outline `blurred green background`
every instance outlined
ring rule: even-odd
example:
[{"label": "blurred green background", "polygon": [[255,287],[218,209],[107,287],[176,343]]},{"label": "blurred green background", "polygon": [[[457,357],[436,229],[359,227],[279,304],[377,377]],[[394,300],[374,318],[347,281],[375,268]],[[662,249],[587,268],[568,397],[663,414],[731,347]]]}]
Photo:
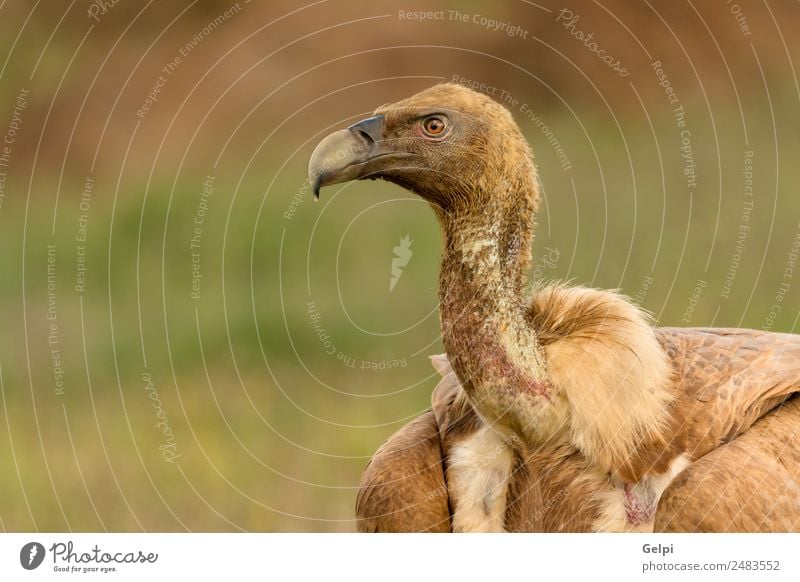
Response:
[{"label": "blurred green background", "polygon": [[[474,83],[507,103],[535,150],[545,199],[538,221],[535,276],[622,290],[655,314],[661,325],[742,326],[794,332],[800,307],[794,263],[800,242],[800,151],[798,69],[800,9],[796,3],[572,2],[521,2],[219,2],[33,3],[11,0],[0,3],[0,290],[3,331],[0,341],[0,525],[4,530],[215,531],[351,531],[356,486],[366,460],[386,437],[427,407],[435,379],[427,356],[441,352],[437,306],[438,226],[424,203],[396,187],[372,181],[330,188],[313,204],[305,180],[305,161],[321,136],[443,79]],[[404,236],[411,240],[409,261],[392,288],[392,259]],[[603,63],[599,50],[625,64],[626,76]]]}]

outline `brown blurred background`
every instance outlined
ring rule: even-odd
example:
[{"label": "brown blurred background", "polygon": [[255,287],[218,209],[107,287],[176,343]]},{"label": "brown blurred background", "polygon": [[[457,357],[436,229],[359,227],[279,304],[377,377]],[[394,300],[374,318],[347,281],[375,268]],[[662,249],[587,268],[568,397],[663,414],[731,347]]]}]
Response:
[{"label": "brown blurred background", "polygon": [[[390,185],[368,182],[333,188],[314,205],[304,184],[307,156],[321,136],[365,116],[375,108],[445,79],[474,85],[507,104],[535,148],[545,197],[535,243],[536,276],[620,289],[652,311],[663,325],[743,326],[794,332],[800,307],[795,261],[800,250],[799,3],[791,2],[522,1],[478,2],[133,2],[29,2],[6,0],[0,4],[0,304],[4,325],[0,346],[0,525],[6,530],[296,530],[349,531],[359,474],[373,450],[394,430],[426,408],[435,379],[426,356],[440,351],[436,291],[439,234],[432,215],[417,198]],[[392,261],[400,251],[408,262],[392,286]]]}]

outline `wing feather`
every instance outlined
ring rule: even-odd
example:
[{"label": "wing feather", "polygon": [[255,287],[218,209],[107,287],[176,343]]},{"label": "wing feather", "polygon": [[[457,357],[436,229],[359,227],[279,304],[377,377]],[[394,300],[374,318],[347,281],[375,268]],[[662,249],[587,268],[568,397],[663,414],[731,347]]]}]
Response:
[{"label": "wing feather", "polygon": [[438,429],[433,412],[427,411],[401,428],[375,453],[363,473],[356,503],[357,530],[364,532],[449,532],[451,527],[447,492],[442,465],[442,455]]},{"label": "wing feather", "polygon": [[658,328],[656,334],[676,369],[675,382],[680,399],[675,405],[674,445],[690,453],[694,458],[698,458],[744,433],[762,416],[800,390],[800,336],[751,330],[716,328]]},{"label": "wing feather", "polygon": [[739,437],[717,448],[694,463],[676,478],[663,494],[656,514],[655,531],[672,532],[800,532],[800,449],[797,445],[800,428],[800,398],[795,397],[767,414]]}]

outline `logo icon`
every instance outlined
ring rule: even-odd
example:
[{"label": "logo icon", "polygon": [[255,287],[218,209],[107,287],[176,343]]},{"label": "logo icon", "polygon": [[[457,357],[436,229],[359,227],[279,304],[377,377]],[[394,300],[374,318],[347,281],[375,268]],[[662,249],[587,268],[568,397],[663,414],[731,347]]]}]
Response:
[{"label": "logo icon", "polygon": [[410,247],[413,242],[408,234],[401,238],[399,245],[393,248],[394,254],[391,265],[391,276],[389,288],[390,292],[392,292],[403,272],[403,268],[407,266],[413,254]]},{"label": "logo icon", "polygon": [[20,562],[23,568],[27,570],[33,570],[40,566],[45,557],[45,549],[43,545],[37,542],[29,542],[23,546],[20,552]]}]

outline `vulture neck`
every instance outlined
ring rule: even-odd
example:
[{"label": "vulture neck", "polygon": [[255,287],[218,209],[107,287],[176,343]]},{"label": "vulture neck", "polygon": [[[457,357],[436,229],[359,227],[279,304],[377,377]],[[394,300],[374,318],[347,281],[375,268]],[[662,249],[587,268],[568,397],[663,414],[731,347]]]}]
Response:
[{"label": "vulture neck", "polygon": [[539,441],[551,438],[566,425],[555,411],[563,407],[553,405],[552,399],[561,400],[550,389],[544,357],[528,315],[525,290],[530,259],[534,211],[538,193],[532,182],[531,191],[515,192],[503,199],[489,194],[476,199],[499,200],[483,206],[438,213],[443,233],[444,245],[439,285],[440,311],[443,341],[449,358],[474,408],[489,423],[509,434]]}]

